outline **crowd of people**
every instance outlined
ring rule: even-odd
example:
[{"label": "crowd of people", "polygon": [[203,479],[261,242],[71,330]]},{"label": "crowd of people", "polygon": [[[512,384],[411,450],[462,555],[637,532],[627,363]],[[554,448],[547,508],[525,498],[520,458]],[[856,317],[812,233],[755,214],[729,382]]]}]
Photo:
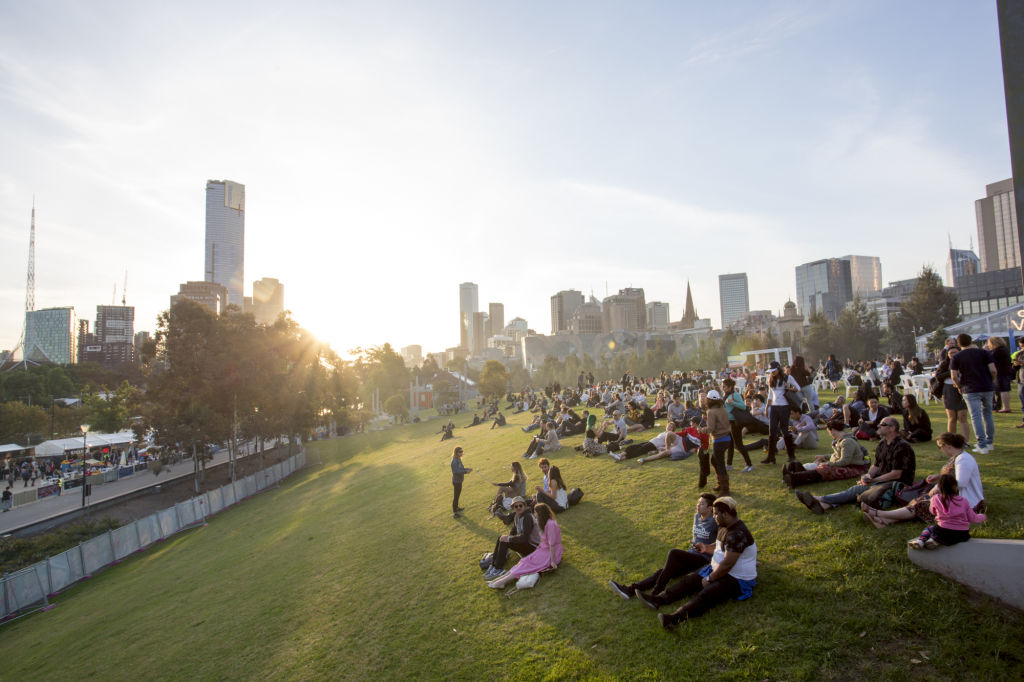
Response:
[{"label": "crowd of people", "polygon": [[[812,368],[798,355],[788,367],[773,361],[761,370],[727,368],[719,372],[663,373],[659,377],[638,378],[627,372],[618,382],[597,382],[581,373],[576,387],[553,385],[507,395],[508,411],[533,413],[522,453],[510,462],[511,479],[493,483],[497,491],[487,510],[507,527],[481,562],[488,586],[498,590],[514,580],[556,569],[562,555],[562,534],[556,518],[574,503],[561,471],[546,455],[563,450],[565,437],[584,436],[575,449],[585,457],[608,456],[618,462],[634,460],[640,465],[663,459],[678,461],[697,455],[698,488],[706,488],[713,472],[715,487],[698,498],[690,546],[670,551],[662,567],[632,583],[609,582],[611,589],[625,599],[636,599],[654,610],[684,602],[669,613],[659,613],[660,624],[668,629],[727,600],[750,598],[757,583],[757,546],[730,491],[735,451],[743,458],[742,474],[755,470],[750,452],[764,450],[760,465],[773,465],[784,449],[783,481],[809,510],[818,515],[843,505],[856,504],[871,527],[918,519],[926,525],[924,531],[908,543],[912,549],[930,549],[967,540],[970,524],[987,520],[978,462],[971,453],[986,454],[994,449],[993,399],[1002,393],[999,411],[1009,411],[1008,385],[1000,380],[1003,364],[1024,372],[1024,350],[1002,359],[998,340],[980,349],[964,334],[943,349],[930,391],[941,399],[948,418],[946,431],[935,437],[935,445],[949,458],[942,470],[918,480],[915,449],[933,442],[932,422],[913,393],[902,394],[903,375],[920,375],[926,369],[919,359],[841,364],[833,355]],[[473,471],[462,464],[463,448],[455,447],[451,460],[454,516],[460,516],[459,498],[465,475]],[[840,380],[856,391],[849,402],[843,395],[823,404],[814,385],[834,386]],[[802,489],[806,485],[855,478],[857,482],[842,491],[818,495]],[[530,491],[523,459],[536,460],[542,482]],[[827,436],[831,451],[798,461],[799,450],[816,450]],[[974,430],[976,443],[967,448],[968,422]],[[655,419],[666,419],[664,428],[656,427]],[[475,414],[471,427],[484,422]],[[520,559],[509,567],[512,553]],[[653,436],[638,434],[657,428]]]}]

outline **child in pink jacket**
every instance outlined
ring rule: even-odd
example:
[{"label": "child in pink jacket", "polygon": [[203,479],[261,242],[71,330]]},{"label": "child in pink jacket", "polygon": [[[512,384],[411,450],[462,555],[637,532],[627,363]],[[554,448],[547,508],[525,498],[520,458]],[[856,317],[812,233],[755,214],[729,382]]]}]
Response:
[{"label": "child in pink jacket", "polygon": [[939,479],[930,501],[930,510],[935,517],[936,523],[926,528],[919,537],[909,541],[908,545],[915,549],[934,549],[944,545],[948,546],[966,541],[970,538],[969,529],[971,523],[986,522],[986,514],[975,513],[966,499],[960,495],[956,479],[952,474],[942,474]]}]

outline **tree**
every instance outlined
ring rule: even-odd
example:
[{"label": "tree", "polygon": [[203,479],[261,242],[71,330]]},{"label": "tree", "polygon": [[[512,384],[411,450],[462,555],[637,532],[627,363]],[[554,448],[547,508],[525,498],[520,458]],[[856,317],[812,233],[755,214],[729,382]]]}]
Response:
[{"label": "tree", "polygon": [[105,391],[106,397],[96,394],[86,397],[86,406],[91,409],[90,426],[92,430],[105,433],[114,433],[128,427],[133,408],[137,401],[138,390],[125,380],[114,392]]},{"label": "tree", "polygon": [[401,422],[407,421],[409,416],[409,410],[407,396],[396,394],[386,400],[383,405],[384,411]]},{"label": "tree", "polygon": [[860,360],[871,359],[877,357],[881,349],[883,333],[879,326],[877,313],[868,309],[860,298],[856,297],[852,303],[842,310],[835,326],[835,337],[840,355]]},{"label": "tree", "polygon": [[835,327],[822,313],[818,312],[811,317],[808,331],[805,338],[805,345],[810,361],[825,358],[830,354],[840,352],[836,345]]},{"label": "tree", "polygon": [[44,433],[48,427],[49,418],[44,409],[37,405],[30,406],[20,401],[0,402],[0,443],[12,443],[27,444],[30,436]]},{"label": "tree", "polygon": [[900,311],[890,324],[892,344],[897,353],[910,353],[914,352],[914,341],[916,336],[938,331],[960,321],[959,300],[956,294],[943,286],[941,278],[932,268],[925,266],[917,278],[915,286],[907,300],[901,305]]},{"label": "tree", "polygon": [[499,399],[505,394],[509,377],[509,373],[503,364],[496,360],[488,360],[483,367],[478,384],[479,392],[487,399]]}]

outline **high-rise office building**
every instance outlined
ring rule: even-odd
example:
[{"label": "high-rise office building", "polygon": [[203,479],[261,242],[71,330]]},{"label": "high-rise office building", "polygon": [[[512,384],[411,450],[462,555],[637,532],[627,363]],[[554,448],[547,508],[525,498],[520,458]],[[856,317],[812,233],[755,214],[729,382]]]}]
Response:
[{"label": "high-rise office building", "polygon": [[79,326],[74,307],[60,307],[26,311],[25,327],[24,358],[31,362],[47,362],[57,364],[69,364],[77,362],[78,356],[77,346]]},{"label": "high-rise office building", "polygon": [[102,357],[100,363],[105,367],[115,367],[132,362],[133,356],[134,332],[134,307],[128,306],[110,306],[98,305],[97,310],[97,316],[94,336],[96,342],[101,348]]},{"label": "high-rise office building", "polygon": [[851,284],[853,295],[865,298],[882,290],[883,284],[880,258],[872,256],[847,255],[840,258],[850,263]]},{"label": "high-rise office building", "polygon": [[726,329],[739,320],[743,313],[749,312],[749,294],[747,273],[719,274],[719,284],[721,319],[721,329]]},{"label": "high-rise office building", "polygon": [[551,335],[569,331],[569,322],[575,312],[584,301],[582,293],[576,290],[563,290],[550,297],[551,321]]},{"label": "high-rise office building", "polygon": [[670,319],[669,312],[669,304],[666,302],[655,301],[646,304],[646,326],[649,331],[667,331]]},{"label": "high-rise office building", "polygon": [[504,305],[501,303],[489,303],[488,318],[489,330],[488,337],[502,334],[504,327]]},{"label": "high-rise office building", "polygon": [[1020,267],[1021,263],[1017,229],[1017,220],[1012,178],[986,186],[986,197],[975,201],[976,218],[978,233],[981,271],[985,272]]},{"label": "high-rise office building", "polygon": [[829,258],[796,266],[796,288],[799,311],[807,322],[815,313],[821,313],[832,322],[836,321],[841,311],[853,298],[850,262],[839,258]]},{"label": "high-rise office building", "polygon": [[974,275],[981,272],[980,261],[979,257],[971,250],[954,249],[950,247],[946,268],[946,282],[947,286],[956,287],[958,278],[968,275]]},{"label": "high-rise office building", "polygon": [[274,323],[278,317],[284,310],[284,287],[278,279],[265,277],[253,282],[252,310],[254,318],[257,324],[269,325]]},{"label": "high-rise office building", "polygon": [[528,322],[523,318],[517,317],[512,319],[504,329],[504,335],[509,337],[515,342],[517,342],[528,334]]},{"label": "high-rise office building", "polygon": [[196,302],[206,307],[215,315],[220,315],[227,306],[228,296],[227,289],[222,285],[215,282],[206,282],[190,281],[179,285],[179,293],[170,297],[170,305],[172,309],[176,303],[183,299],[188,299]]},{"label": "high-rise office building", "polygon": [[569,320],[569,331],[574,334],[592,334],[601,333],[604,325],[601,303],[594,301],[588,301],[580,305]]},{"label": "high-rise office building", "polygon": [[244,304],[244,248],[245,188],[242,184],[227,180],[222,181],[208,180],[206,188],[205,281],[219,283],[228,290],[228,304],[242,308]]},{"label": "high-rise office building", "polygon": [[602,310],[604,319],[603,332],[620,331],[646,331],[646,310],[645,293],[642,288],[627,288],[619,290],[618,294],[605,298],[602,303]]},{"label": "high-rise office building", "polygon": [[488,313],[484,312],[474,312],[472,315],[471,340],[469,348],[471,355],[479,353],[487,348],[487,343],[486,330],[488,326]]},{"label": "high-rise office building", "polygon": [[478,312],[478,286],[474,283],[470,282],[466,282],[459,285],[460,303],[459,311],[460,323],[460,348],[467,350],[471,350],[471,340],[472,334],[473,314]]}]

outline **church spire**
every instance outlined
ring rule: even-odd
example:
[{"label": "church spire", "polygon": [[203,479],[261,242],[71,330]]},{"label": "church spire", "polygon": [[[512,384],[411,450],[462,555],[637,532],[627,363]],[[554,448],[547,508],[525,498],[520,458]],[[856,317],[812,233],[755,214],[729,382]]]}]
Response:
[{"label": "church spire", "polygon": [[681,327],[685,329],[692,329],[694,326],[697,318],[697,314],[695,310],[689,280],[687,283],[685,310],[681,323]]}]

